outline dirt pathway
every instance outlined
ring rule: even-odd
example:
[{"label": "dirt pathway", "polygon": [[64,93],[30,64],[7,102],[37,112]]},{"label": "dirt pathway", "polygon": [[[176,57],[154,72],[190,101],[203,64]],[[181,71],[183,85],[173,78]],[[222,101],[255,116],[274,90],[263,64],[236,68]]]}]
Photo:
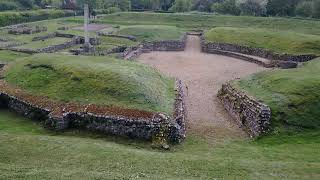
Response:
[{"label": "dirt pathway", "polygon": [[192,133],[211,137],[221,139],[240,137],[246,137],[246,135],[234,122],[221,105],[216,96],[219,89],[223,83],[229,80],[246,76],[250,74],[264,70],[265,68],[259,66],[245,61],[223,56],[201,53],[200,38],[196,36],[188,36],[186,50],[183,52],[153,52],[141,55],[138,61],[148,64],[158,69],[162,72],[170,76],[179,78],[187,84],[188,88],[187,106],[188,110],[188,133]]}]

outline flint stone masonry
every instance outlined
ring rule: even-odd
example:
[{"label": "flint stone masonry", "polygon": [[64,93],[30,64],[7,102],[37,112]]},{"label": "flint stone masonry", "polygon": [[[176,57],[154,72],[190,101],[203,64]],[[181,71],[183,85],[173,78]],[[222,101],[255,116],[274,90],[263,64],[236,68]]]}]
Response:
[{"label": "flint stone masonry", "polygon": [[34,27],[30,27],[26,25],[21,25],[17,26],[10,27],[12,28],[10,29],[9,29],[8,33],[11,34],[17,35],[24,34],[33,34],[47,31],[47,27],[36,26]]},{"label": "flint stone masonry", "polygon": [[221,101],[225,108],[234,120],[252,137],[255,138],[268,132],[270,126],[271,118],[271,109],[266,105],[258,101],[235,88],[229,83],[225,83],[219,91],[217,96]]},{"label": "flint stone masonry", "polygon": [[235,44],[221,43],[210,42],[206,42],[204,35],[203,37],[202,35],[201,40],[202,51],[208,53],[217,53],[217,51],[227,51],[234,52],[251,55],[260,57],[271,60],[284,61],[300,62],[304,62],[309,61],[318,57],[318,56],[310,54],[304,55],[297,55],[283,54],[279,54],[260,48],[253,48],[245,46]]},{"label": "flint stone masonry", "polygon": [[152,117],[147,118],[129,117],[110,115],[99,115],[87,112],[86,108],[81,112],[67,112],[60,115],[55,115],[52,110],[43,108],[10,95],[6,93],[0,92],[0,108],[7,108],[21,115],[34,120],[44,121],[46,126],[48,128],[60,131],[70,128],[75,128],[84,129],[96,132],[121,136],[126,136],[132,138],[137,138],[147,140],[152,140],[161,133],[162,128],[167,129],[164,135],[169,142],[176,143],[182,142],[185,137],[185,116],[184,93],[182,89],[182,82],[177,80],[176,87],[177,91],[176,98],[177,98],[174,107],[174,119],[162,113],[153,113]]}]

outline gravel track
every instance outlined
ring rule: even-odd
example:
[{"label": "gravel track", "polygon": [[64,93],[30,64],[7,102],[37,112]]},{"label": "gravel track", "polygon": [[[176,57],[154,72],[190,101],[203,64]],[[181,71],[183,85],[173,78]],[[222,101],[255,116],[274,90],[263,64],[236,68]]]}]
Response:
[{"label": "gravel track", "polygon": [[218,91],[223,83],[237,78],[241,78],[266,69],[256,64],[233,58],[211,54],[201,53],[200,38],[197,36],[188,36],[186,49],[182,52],[153,52],[141,55],[138,59],[138,61],[154,67],[158,69],[163,73],[167,75],[181,79],[188,87],[187,105],[188,113],[188,133],[204,136],[217,139],[236,138],[245,138],[248,136],[242,130],[231,118],[224,109],[216,96]]}]

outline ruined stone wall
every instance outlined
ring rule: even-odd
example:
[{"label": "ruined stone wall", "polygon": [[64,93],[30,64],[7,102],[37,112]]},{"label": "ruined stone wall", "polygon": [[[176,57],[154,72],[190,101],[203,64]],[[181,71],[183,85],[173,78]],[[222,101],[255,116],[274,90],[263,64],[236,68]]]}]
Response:
[{"label": "ruined stone wall", "polygon": [[148,42],[144,42],[137,46],[131,47],[129,47],[122,53],[121,58],[128,59],[134,59],[141,55],[143,53],[149,52],[152,51],[184,51],[186,44],[187,35],[186,34],[180,39],[182,40],[168,40],[158,41]]},{"label": "ruined stone wall", "polygon": [[[109,115],[100,115],[89,112],[85,109],[80,112],[67,112],[60,114],[55,113],[52,109],[38,106],[34,104],[29,103],[26,101],[3,92],[0,92],[0,108],[8,108],[17,113],[25,117],[35,120],[45,121],[43,122],[48,128],[56,130],[64,130],[70,128],[86,129],[91,131],[133,138],[137,138],[147,140],[153,140],[153,138],[160,135],[165,137],[169,142],[176,143],[180,143],[185,137],[185,111],[183,98],[184,96],[182,88],[182,84],[179,80],[177,83],[177,99],[174,108],[175,110],[174,119],[162,113],[152,113],[152,116],[140,117],[136,117]],[[165,129],[165,131],[161,130]]]},{"label": "ruined stone wall", "polygon": [[247,95],[234,87],[230,83],[226,83],[221,88],[218,93],[218,97],[228,112],[235,121],[252,137],[257,137],[268,132],[270,124],[271,118],[271,112],[270,108],[266,105]]},{"label": "ruined stone wall", "polygon": [[300,62],[304,62],[317,58],[318,56],[310,54],[304,55],[297,55],[283,54],[279,54],[260,48],[253,48],[245,46],[234,44],[223,43],[207,42],[206,41],[204,36],[202,36],[201,39],[202,51],[208,53],[212,53],[216,54],[219,51],[227,51],[240,53],[250,55],[256,56],[271,60],[285,61]]}]

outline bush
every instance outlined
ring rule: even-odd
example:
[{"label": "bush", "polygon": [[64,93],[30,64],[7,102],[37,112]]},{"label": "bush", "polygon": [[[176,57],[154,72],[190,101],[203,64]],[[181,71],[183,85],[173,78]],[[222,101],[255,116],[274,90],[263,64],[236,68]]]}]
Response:
[{"label": "bush", "polygon": [[15,3],[11,2],[0,2],[0,11],[13,10],[19,9],[18,8],[18,7]]},{"label": "bush", "polygon": [[266,9],[266,5],[262,3],[264,2],[260,0],[243,0],[239,2],[239,6],[242,15],[247,15],[260,16],[265,15],[267,10]]},{"label": "bush", "polygon": [[223,14],[240,15],[240,10],[236,5],[236,0],[227,0],[221,3],[214,3],[211,8],[211,11]]},{"label": "bush", "polygon": [[111,7],[107,9],[107,14],[118,13],[116,12],[121,12],[121,9],[117,7]]},{"label": "bush", "polygon": [[295,12],[297,16],[307,17],[311,17],[312,15],[312,9],[313,3],[310,1],[303,1],[299,3],[296,8]]},{"label": "bush", "polygon": [[71,16],[75,15],[73,11],[53,10],[39,10],[38,11],[34,11],[14,12],[1,12],[0,15],[0,26],[5,26],[22,23],[42,20],[59,18],[64,17]]},{"label": "bush", "polygon": [[174,4],[169,10],[169,11],[180,12],[186,12],[191,10],[191,4],[192,6],[191,0],[176,0]]},{"label": "bush", "polygon": [[314,18],[320,18],[320,0],[314,0],[313,4],[313,8],[312,13]]}]

